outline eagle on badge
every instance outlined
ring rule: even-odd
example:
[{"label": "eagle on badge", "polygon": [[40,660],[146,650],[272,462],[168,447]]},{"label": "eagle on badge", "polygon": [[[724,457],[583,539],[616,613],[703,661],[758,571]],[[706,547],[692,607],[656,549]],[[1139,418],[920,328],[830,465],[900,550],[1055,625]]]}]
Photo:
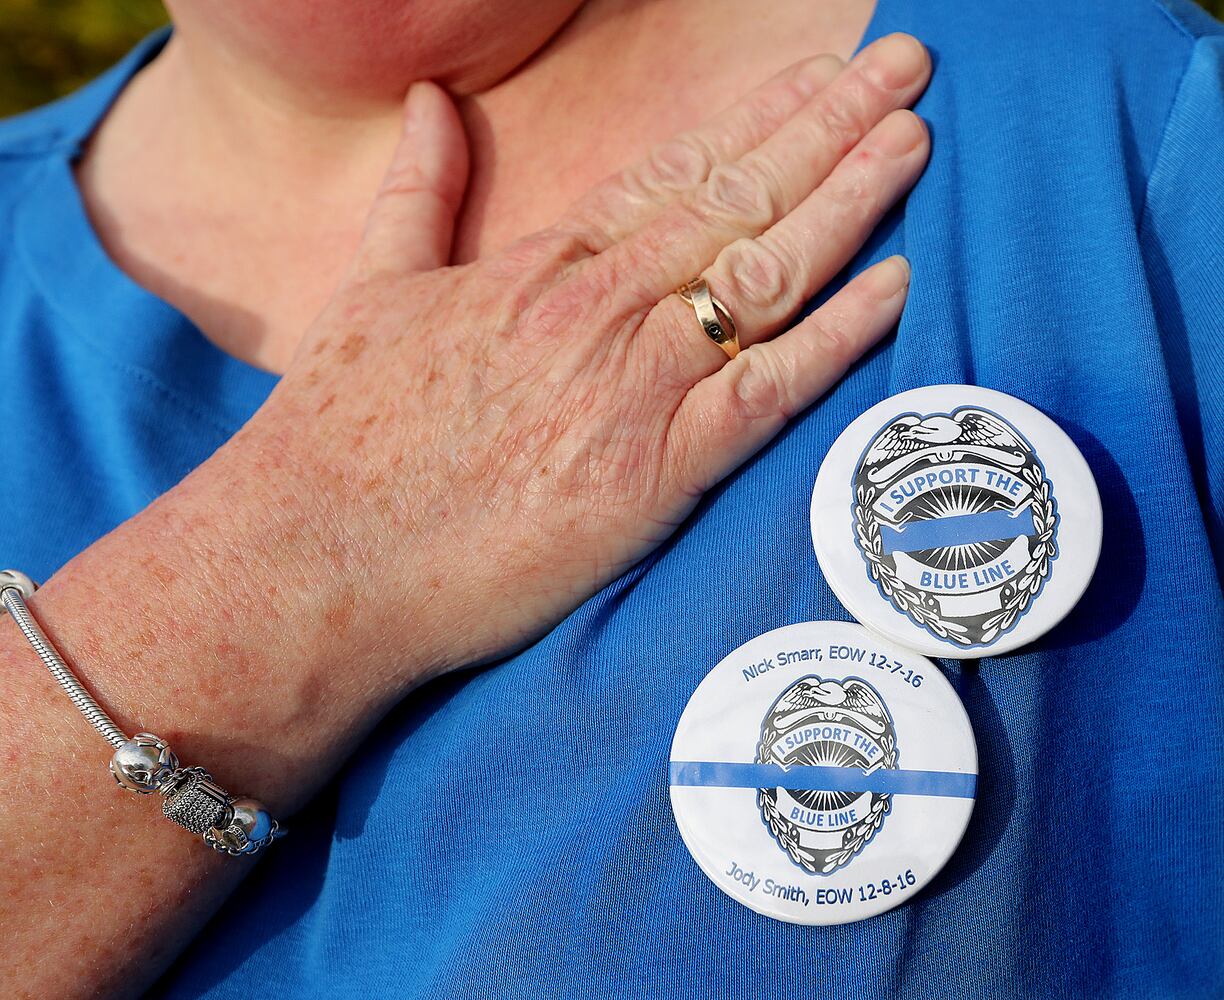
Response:
[{"label": "eagle on badge", "polygon": [[903,415],[874,438],[863,460],[872,481],[878,483],[891,480],[900,472],[927,458],[942,462],[951,462],[972,455],[1013,468],[1021,467],[1031,449],[1003,419],[981,409],[963,409],[954,415],[936,414],[920,418],[913,414]]}]

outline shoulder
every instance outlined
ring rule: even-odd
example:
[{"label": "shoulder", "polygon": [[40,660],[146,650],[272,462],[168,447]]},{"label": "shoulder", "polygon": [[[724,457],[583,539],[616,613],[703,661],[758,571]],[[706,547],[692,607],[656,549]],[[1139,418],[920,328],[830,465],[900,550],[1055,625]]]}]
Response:
[{"label": "shoulder", "polygon": [[71,154],[76,144],[72,126],[74,117],[71,111],[73,98],[66,98],[49,105],[0,121],[0,210],[20,197],[26,180],[37,173],[49,158]]},{"label": "shoulder", "polygon": [[920,113],[927,107],[957,126],[967,155],[1006,157],[1032,164],[1040,154],[1050,162],[1086,165],[1124,160],[1132,188],[1137,193],[1151,169],[1167,123],[1197,50],[1218,40],[1224,27],[1188,0],[980,0],[967,4],[929,4],[911,0],[879,0],[880,4],[911,12],[898,27],[914,33],[930,46],[937,67]]},{"label": "shoulder", "polygon": [[0,121],[0,233],[0,259],[7,263],[11,255],[3,250],[15,237],[15,213],[27,198],[51,162],[71,156],[75,144],[71,136],[70,121],[63,113],[64,100],[41,108]]},{"label": "shoulder", "polygon": [[164,29],[148,37],[119,62],[96,79],[72,94],[41,107],[0,121],[0,205],[18,196],[24,178],[36,173],[48,159],[76,156],[98,122],[132,76],[160,51],[168,34]]},{"label": "shoulder", "polygon": [[1033,0],[1027,7],[1030,12],[1052,25],[1063,24],[1083,40],[1107,41],[1124,54],[1134,54],[1143,51],[1158,55],[1186,50],[1197,38],[1224,33],[1224,26],[1204,10],[1197,0]]},{"label": "shoulder", "polygon": [[932,16],[980,41],[991,39],[989,55],[1007,60],[1014,55],[1041,52],[1057,55],[1073,51],[1089,58],[1111,55],[1119,59],[1156,59],[1184,57],[1197,39],[1224,34],[1224,26],[1193,0],[1029,0],[1023,4],[1008,0],[980,0],[972,5],[939,6],[919,5],[920,17]]},{"label": "shoulder", "polygon": [[0,121],[0,165],[44,156],[63,146],[72,117],[66,113],[73,98],[67,98]]},{"label": "shoulder", "polygon": [[1191,0],[1145,0],[1152,5],[1158,8],[1171,22],[1177,28],[1189,38],[1196,40],[1202,38],[1224,38],[1224,25]]},{"label": "shoulder", "polygon": [[913,20],[921,37],[923,24],[929,21],[936,29],[939,44],[949,45],[959,58],[972,51],[977,73],[992,68],[1000,75],[1023,69],[1025,75],[1012,81],[1019,88],[1027,81],[1058,77],[1067,83],[1105,68],[1128,67],[1150,71],[1183,69],[1198,39],[1223,34],[1224,27],[1191,0],[1026,0],[978,0],[971,4],[926,5],[912,0],[901,1],[913,5]]},{"label": "shoulder", "polygon": [[20,232],[29,221],[37,228],[54,225],[61,206],[43,195],[44,181],[52,176],[56,166],[72,159],[79,149],[79,92],[44,107],[0,121],[0,277],[9,275],[21,254],[12,251],[23,243]]}]

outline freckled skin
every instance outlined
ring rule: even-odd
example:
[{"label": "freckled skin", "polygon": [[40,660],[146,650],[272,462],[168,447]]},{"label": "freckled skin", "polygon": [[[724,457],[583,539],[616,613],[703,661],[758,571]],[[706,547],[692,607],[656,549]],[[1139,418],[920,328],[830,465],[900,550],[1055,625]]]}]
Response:
[{"label": "freckled skin", "polygon": [[[340,289],[307,337],[306,356],[316,341],[336,345],[308,383],[292,367],[247,432],[280,456],[294,485],[289,490],[328,511],[344,511],[345,537],[360,553],[366,601],[411,603],[416,574],[387,553],[385,538],[396,538],[406,553],[418,549],[451,567],[451,586],[485,611],[480,624],[444,653],[462,664],[482,661],[537,635],[570,609],[575,595],[589,593],[639,560],[681,523],[710,482],[674,458],[669,448],[708,450],[725,466],[750,440],[732,433],[726,421],[746,420],[758,435],[777,431],[783,418],[757,414],[803,408],[782,398],[773,372],[754,370],[752,349],[722,368],[719,350],[692,337],[691,314],[663,320],[649,306],[670,289],[648,290],[632,279],[641,257],[609,251],[591,258],[568,218],[555,232],[529,237],[486,261],[400,276],[374,262],[354,270],[361,277]],[[850,197],[863,200],[860,218],[880,216],[925,162],[925,133],[917,133],[912,156],[888,158],[860,150],[851,158]],[[718,369],[729,399],[686,428],[682,403],[690,385]],[[289,440],[279,432],[335,396],[330,425],[348,434],[306,428]],[[832,340],[809,363],[825,366],[857,349],[855,332]],[[546,576],[532,571],[543,538],[549,538],[552,564]],[[518,599],[503,617],[496,596],[513,579]],[[352,328],[351,317],[361,307],[374,319],[361,332]],[[879,171],[894,171],[899,183],[877,194]],[[389,643],[419,642],[419,636],[391,634]],[[372,412],[388,415],[376,428],[364,426]],[[474,539],[480,539],[481,560],[467,558]],[[403,316],[415,317],[410,337],[402,333]],[[623,176],[608,183],[636,190]],[[327,535],[308,547],[329,548]],[[677,374],[677,359],[692,368]]]},{"label": "freckled skin", "polygon": [[[403,139],[418,156],[399,156],[354,265],[257,415],[183,482],[70,561],[33,596],[32,610],[126,732],[159,732],[190,763],[202,763],[233,793],[257,795],[278,815],[291,817],[341,765],[391,707],[435,675],[492,661],[523,647],[670,535],[710,486],[738,466],[897,322],[909,272],[887,260],[859,276],[800,325],[727,361],[670,292],[724,247],[673,205],[645,164],[616,178],[550,228],[470,264],[448,266],[436,212],[414,203],[414,169],[430,162],[418,131]],[[156,802],[119,794],[106,774],[107,749],[64,699],[11,624],[0,629],[0,757],[22,765],[0,769],[0,926],[0,996],[137,996],[187,944],[250,866],[216,854],[156,816]],[[917,97],[930,69],[911,44],[897,38],[862,57],[909,64],[913,85],[898,92],[864,94],[862,132],[873,131]],[[910,156],[876,163],[880,205],[858,215],[867,220],[916,179],[927,154],[921,142]],[[794,129],[803,197],[820,181],[803,173],[821,158],[833,172],[846,150]],[[424,84],[436,136],[457,126],[442,91]],[[820,247],[828,274],[844,266],[866,233]],[[444,201],[446,164],[436,162],[428,206]],[[862,62],[837,79],[862,90]],[[433,259],[404,265],[423,245],[440,248]]]},{"label": "freckled skin", "polygon": [[337,352],[339,364],[350,364],[357,360],[365,350],[367,346],[367,339],[364,335],[356,333],[348,333],[340,344]]},{"label": "freckled skin", "polygon": [[168,586],[174,583],[178,578],[178,572],[160,560],[153,554],[142,559],[140,564],[148,575],[162,584]]},{"label": "freckled skin", "polygon": [[356,611],[356,602],[351,594],[341,592],[336,595],[334,602],[328,608],[324,617],[327,627],[337,634],[343,634],[349,629],[355,617]]}]

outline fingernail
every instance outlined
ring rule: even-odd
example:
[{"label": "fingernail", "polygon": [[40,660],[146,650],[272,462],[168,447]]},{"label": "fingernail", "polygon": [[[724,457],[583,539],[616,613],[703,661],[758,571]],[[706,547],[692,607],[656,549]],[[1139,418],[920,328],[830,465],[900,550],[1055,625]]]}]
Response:
[{"label": "fingernail", "polygon": [[881,300],[890,299],[907,289],[910,282],[911,270],[908,260],[903,255],[895,255],[888,258],[877,265],[873,279],[878,294]]},{"label": "fingernail", "polygon": [[863,70],[868,79],[883,89],[893,91],[909,86],[925,72],[928,64],[928,57],[925,47],[913,36],[897,32],[880,40],[865,50],[866,61]]},{"label": "fingernail", "polygon": [[910,111],[897,111],[890,114],[874,128],[870,134],[870,143],[879,153],[892,158],[901,157],[916,148],[925,137],[925,128],[920,118]]}]

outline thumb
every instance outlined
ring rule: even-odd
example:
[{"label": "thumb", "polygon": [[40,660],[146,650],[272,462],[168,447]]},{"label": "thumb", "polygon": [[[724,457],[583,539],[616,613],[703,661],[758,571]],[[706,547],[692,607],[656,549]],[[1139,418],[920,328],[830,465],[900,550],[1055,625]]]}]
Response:
[{"label": "thumb", "polygon": [[411,85],[404,104],[403,127],[400,140],[368,216],[360,256],[369,269],[408,272],[427,270],[445,266],[449,261],[455,218],[467,183],[469,146],[456,108],[444,90],[432,81],[421,81]]}]

